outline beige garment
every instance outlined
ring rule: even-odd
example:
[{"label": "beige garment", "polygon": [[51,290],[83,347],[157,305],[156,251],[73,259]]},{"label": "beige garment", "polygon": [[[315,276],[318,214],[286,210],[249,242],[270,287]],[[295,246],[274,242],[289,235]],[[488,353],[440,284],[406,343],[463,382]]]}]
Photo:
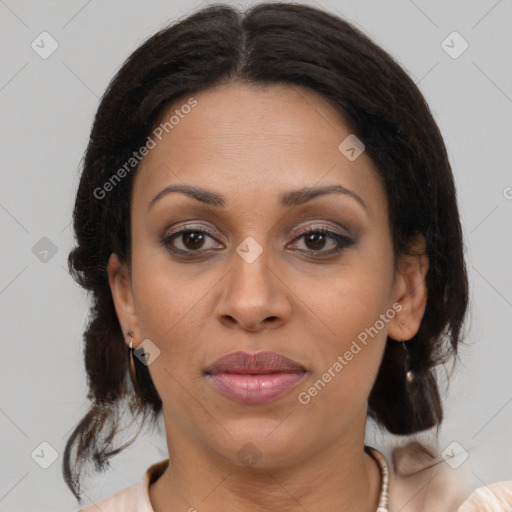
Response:
[{"label": "beige garment", "polygon": [[160,477],[167,467],[169,459],[165,459],[150,466],[145,473],[142,479],[136,484],[122,490],[108,498],[79,510],[78,512],[154,512],[149,497],[149,486]]},{"label": "beige garment", "polygon": [[474,491],[458,510],[458,512],[475,512],[473,511],[486,512],[505,511],[512,512],[512,481],[502,481],[478,489]]},{"label": "beige garment", "polygon": [[[512,512],[512,481],[500,482],[478,489],[471,493],[464,484],[454,478],[447,464],[438,463],[417,471],[411,470],[408,475],[399,475],[392,471],[392,466],[388,463],[390,475],[389,497],[390,501],[389,512]],[[168,458],[149,466],[142,479],[135,485],[124,489],[108,498],[79,510],[78,512],[144,512],[154,512],[149,497],[149,486],[158,479],[168,466]]]}]

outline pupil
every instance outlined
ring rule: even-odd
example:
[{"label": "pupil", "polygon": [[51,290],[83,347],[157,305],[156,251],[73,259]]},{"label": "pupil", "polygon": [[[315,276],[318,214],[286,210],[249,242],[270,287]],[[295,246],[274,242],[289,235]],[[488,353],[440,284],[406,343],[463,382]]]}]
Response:
[{"label": "pupil", "polygon": [[191,248],[196,249],[201,247],[202,243],[204,240],[203,235],[198,233],[192,232],[190,232],[183,235],[185,239],[185,245],[189,248]]},{"label": "pupil", "polygon": [[324,237],[326,236],[322,233],[314,233],[309,235],[306,239],[308,241],[312,241],[314,245],[313,247],[309,246],[307,247],[315,249],[319,249],[323,248],[325,241]]}]

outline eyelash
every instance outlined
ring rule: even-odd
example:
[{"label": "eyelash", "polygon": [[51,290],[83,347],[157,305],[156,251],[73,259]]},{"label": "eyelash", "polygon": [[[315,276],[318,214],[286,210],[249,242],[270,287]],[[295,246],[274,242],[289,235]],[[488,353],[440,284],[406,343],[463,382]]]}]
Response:
[{"label": "eyelash", "polygon": [[[324,226],[320,227],[309,227],[299,233],[293,240],[293,242],[311,234],[321,234],[336,241],[337,245],[334,249],[326,250],[321,249],[317,250],[305,249],[300,252],[315,253],[320,255],[316,256],[312,256],[316,258],[328,257],[339,253],[354,244],[355,242],[349,238],[336,232],[330,230]],[[215,235],[203,227],[187,226],[186,228],[171,234],[165,235],[161,238],[161,244],[170,250],[173,254],[187,258],[193,258],[204,257],[201,253],[212,249],[185,250],[178,249],[172,245],[173,241],[183,235],[193,233],[198,233],[203,234],[215,239]]]}]

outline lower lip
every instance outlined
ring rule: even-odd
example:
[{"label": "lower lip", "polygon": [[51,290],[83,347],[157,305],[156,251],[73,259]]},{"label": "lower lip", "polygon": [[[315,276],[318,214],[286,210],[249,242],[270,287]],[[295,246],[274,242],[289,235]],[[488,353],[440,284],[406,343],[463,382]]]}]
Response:
[{"label": "lower lip", "polygon": [[299,372],[288,373],[284,373],[261,374],[235,374],[221,373],[208,376],[211,383],[219,392],[236,401],[245,404],[261,404],[269,402],[283,395],[298,384],[304,378],[305,372],[297,373]]}]

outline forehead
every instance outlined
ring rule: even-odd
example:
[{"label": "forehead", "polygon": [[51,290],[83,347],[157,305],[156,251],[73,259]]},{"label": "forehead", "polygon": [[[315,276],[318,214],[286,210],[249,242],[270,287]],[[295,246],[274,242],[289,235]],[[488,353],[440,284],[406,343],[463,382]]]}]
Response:
[{"label": "forehead", "polygon": [[[249,196],[264,198],[286,191],[303,187],[338,183],[373,202],[385,200],[377,173],[372,161],[364,152],[352,162],[340,149],[340,144],[351,135],[351,130],[337,109],[324,96],[305,88],[282,84],[265,86],[240,83],[231,83],[193,95],[193,103],[188,96],[180,100],[167,110],[161,118],[159,138],[152,136],[156,144],[142,161],[135,180],[134,201],[147,203],[165,186],[176,183],[184,183],[211,188],[222,192],[228,202],[245,199]],[[193,108],[183,106],[193,104]]]}]

